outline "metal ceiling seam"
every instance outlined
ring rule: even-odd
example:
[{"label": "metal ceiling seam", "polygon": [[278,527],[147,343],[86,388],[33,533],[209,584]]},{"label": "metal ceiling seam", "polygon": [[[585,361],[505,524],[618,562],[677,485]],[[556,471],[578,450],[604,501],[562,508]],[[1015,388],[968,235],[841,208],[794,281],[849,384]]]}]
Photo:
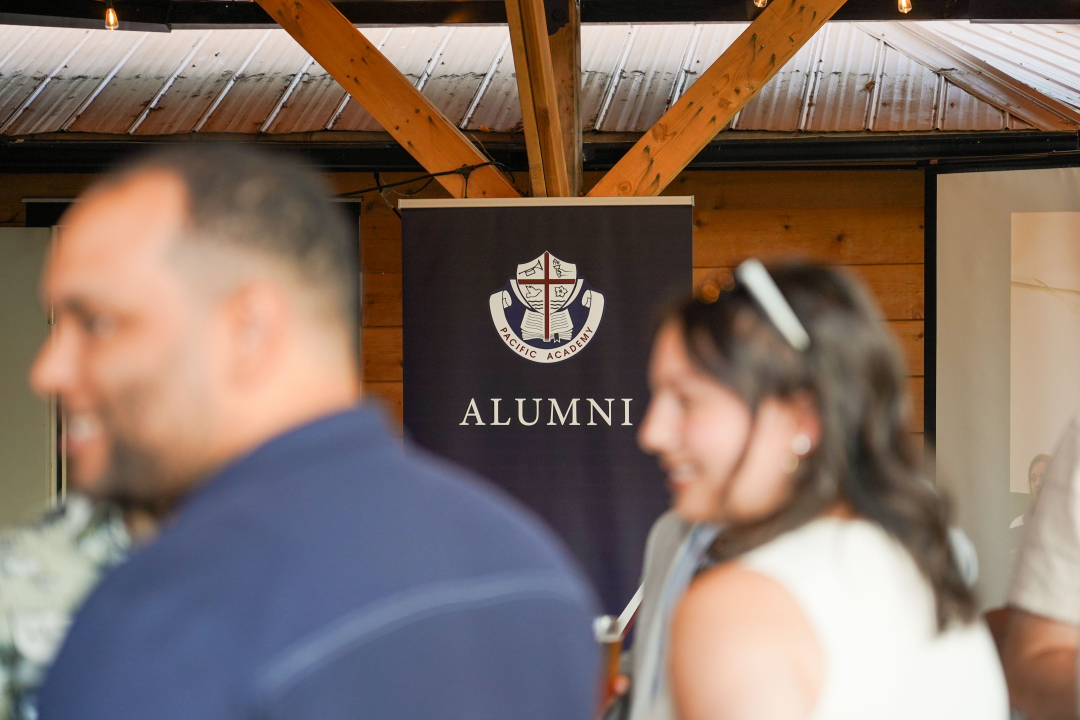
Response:
[{"label": "metal ceiling seam", "polygon": [[448,44],[457,29],[451,26],[446,32],[443,38],[433,53],[432,56],[422,72],[415,85],[416,89],[421,92],[429,80],[437,66]]},{"label": "metal ceiling seam", "polygon": [[[989,33],[995,33],[1014,40],[1019,40],[1013,33],[1006,32],[996,25],[985,28],[980,27],[975,36],[981,40],[993,42],[998,46],[996,50],[987,44],[977,45],[968,40],[948,36],[950,40],[956,42],[964,49],[981,59],[992,58],[1013,71],[1003,70],[1005,74],[1014,75],[1015,71],[1034,76],[1046,84],[1059,86],[1072,93],[1074,100],[1080,93],[1080,85],[1075,84],[1071,85],[1061,78],[1047,72],[1047,68],[1055,68],[1075,81],[1077,77],[1076,71],[1070,72],[1065,68],[1047,58],[1048,54],[1055,57],[1062,57],[1060,53],[1041,48],[1044,52],[1040,54],[1032,53],[1001,41],[995,41],[990,38]],[[1005,51],[1019,56],[1010,58]],[[1031,32],[1037,35],[1042,34],[1032,28]],[[1034,61],[1025,63],[1024,57]],[[993,65],[993,61],[985,60]],[[1043,33],[1044,38],[1049,38]]]},{"label": "metal ceiling seam", "polygon": [[945,95],[945,89],[944,85],[946,81],[943,75],[936,74],[935,98],[934,103],[932,125],[932,130],[941,130],[943,126],[943,117],[945,109],[944,105]]},{"label": "metal ceiling seam", "polygon": [[684,52],[683,58],[671,90],[666,108],[672,107],[683,94],[687,78],[693,62],[697,46],[703,29],[701,24],[695,23]]},{"label": "metal ceiling seam", "polygon": [[210,30],[200,37],[193,45],[189,52],[177,66],[166,81],[128,129],[126,134],[133,135],[183,71],[214,32]]},{"label": "metal ceiling seam", "polygon": [[594,128],[601,128],[611,105],[628,58],[630,53],[630,49],[639,30],[640,25],[632,25],[630,30],[625,39],[605,92],[603,100],[594,123]]},{"label": "metal ceiling seam", "polygon": [[[909,32],[922,37],[927,42],[937,45],[938,49],[949,54],[959,61],[972,64],[979,74],[1003,90],[1010,90],[1020,94],[1030,101],[1075,125],[1080,125],[1080,111],[1048,95],[1037,88],[999,69],[938,34],[922,28],[905,28]],[[1003,107],[1000,103],[990,102],[1007,114],[1012,113],[1024,120],[1022,113],[1016,113],[1008,106]],[[1017,63],[1025,70],[1030,72],[1030,68],[1024,68],[1022,63]],[[914,59],[919,60],[919,55],[912,55]]]},{"label": "metal ceiling seam", "polygon": [[259,41],[247,56],[239,68],[234,72],[231,75],[225,86],[195,126],[193,132],[199,132],[220,105],[237,81],[237,78],[242,75],[258,52],[266,41],[274,33],[274,29],[267,29]]},{"label": "metal ceiling seam", "polygon": [[460,129],[465,130],[481,102],[484,95],[489,87],[493,77],[504,58],[506,53],[510,46],[510,37],[508,33],[502,43],[499,49],[494,56],[491,63],[472,100],[462,120],[459,124]]},{"label": "metal ceiling seam", "polygon": [[879,101],[884,71],[884,57],[886,50],[885,43],[878,38],[871,36],[876,42],[875,52],[871,72],[871,82],[873,82],[864,115],[863,130],[871,131],[876,117],[876,108]]},{"label": "metal ceiling seam", "polygon": [[821,75],[825,52],[830,34],[830,27],[827,23],[825,28],[818,32],[814,39],[816,44],[811,54],[811,59],[802,101],[801,114],[798,126],[799,131],[805,131],[812,121],[816,95]]},{"label": "metal ceiling seam", "polygon": [[39,28],[35,27],[25,34],[19,42],[14,45],[2,59],[0,59],[0,69],[1,71],[6,64],[37,32]]},{"label": "metal ceiling seam", "polygon": [[[976,55],[980,53],[996,57],[1002,62],[1013,67],[1038,76],[1049,83],[1062,85],[1076,93],[1080,93],[1080,87],[1070,84],[1060,76],[1065,75],[1075,82],[1080,64],[1074,61],[1072,71],[1065,67],[1062,62],[1080,56],[1080,39],[1071,34],[1061,37],[1065,32],[1061,30],[1050,31],[1048,26],[1041,25],[1023,26],[1019,28],[1012,26],[1007,30],[997,25],[979,25],[976,30],[958,25],[950,25],[943,28],[937,28],[938,32],[946,35]],[[1068,53],[1053,49],[1049,46],[1054,43],[1067,46]],[[964,33],[984,42],[979,45],[963,37]],[[985,44],[987,40],[998,46],[999,52],[995,52]],[[1045,42],[1041,45],[1036,44],[1029,35],[1039,37]],[[1039,48],[1040,53],[1029,52],[1024,46]],[[1060,72],[1052,74],[1046,72],[1046,68],[1054,68]],[[1005,50],[1020,57],[1008,57],[1004,55]],[[1034,60],[1034,64],[1024,62],[1025,57]]]},{"label": "metal ceiling seam", "polygon": [[[344,96],[336,109],[324,127],[324,130],[331,130],[344,112],[352,96],[345,90]],[[395,28],[392,27],[387,29],[381,40],[377,46],[377,51],[382,52],[392,33]]]},{"label": "metal ceiling seam", "polygon": [[958,87],[983,101],[1014,114],[1034,126],[1047,131],[1075,129],[1080,125],[1080,112],[1013,78],[942,37],[924,30],[906,27],[899,23],[874,23],[875,28],[884,27],[884,30],[870,29],[865,23],[855,23],[863,30],[884,40],[893,47],[929,69],[950,79]]},{"label": "metal ceiling seam", "polygon": [[87,109],[90,105],[113,79],[120,70],[147,38],[150,33],[142,33],[138,39],[106,76],[102,80],[92,92],[60,127],[61,131],[67,131]]},{"label": "metal ceiling seam", "polygon": [[314,61],[313,56],[307,55],[306,61],[301,66],[281,96],[270,114],[260,127],[259,133],[267,133],[280,112]]},{"label": "metal ceiling seam", "polygon": [[87,30],[83,34],[83,38],[75,46],[47,76],[36,86],[34,90],[6,120],[0,127],[0,134],[4,134],[44,90],[48,85],[63,69],[75,54],[80,50],[90,37],[92,31]]}]

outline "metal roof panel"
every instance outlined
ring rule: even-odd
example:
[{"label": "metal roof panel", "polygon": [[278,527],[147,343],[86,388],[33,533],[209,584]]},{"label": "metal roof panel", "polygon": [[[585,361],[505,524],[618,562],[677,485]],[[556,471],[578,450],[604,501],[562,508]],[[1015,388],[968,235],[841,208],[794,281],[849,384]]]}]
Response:
[{"label": "metal roof panel", "polygon": [[805,119],[802,128],[812,131],[843,132],[858,132],[867,129],[868,109],[877,83],[881,80],[882,50],[880,41],[859,30],[851,24],[827,25],[821,36],[820,60],[814,69],[817,75],[813,83],[813,89],[804,105]]},{"label": "metal roof panel", "polygon": [[71,131],[113,134],[124,134],[155,112],[155,101],[164,93],[191,61],[200,48],[214,33],[228,31],[175,31],[171,33],[148,33],[136,56],[123,66],[105,86],[87,109],[70,127]]},{"label": "metal roof panel", "polygon": [[992,131],[1006,129],[1006,113],[959,88],[946,80],[944,86],[941,129],[948,131]]},{"label": "metal roof panel", "polygon": [[8,27],[0,39],[0,48],[13,47],[14,52],[8,51],[11,55],[0,69],[0,129],[7,134],[40,96],[57,75],[62,72],[76,49],[81,49],[95,31],[87,30],[42,28],[33,33],[29,38],[19,38],[27,35],[27,30],[21,27],[13,28]]},{"label": "metal roof panel", "polygon": [[137,49],[146,37],[141,34],[108,34],[102,30],[88,31],[93,34],[67,61],[65,65],[41,91],[30,106],[12,123],[6,132],[15,135],[54,132],[61,131],[91,101],[102,86]]},{"label": "metal roof panel", "polygon": [[183,134],[193,132],[221,95],[244,60],[267,34],[267,30],[239,30],[213,33],[207,38],[158,100],[153,110],[139,126],[137,133],[143,135]]},{"label": "metal roof panel", "polygon": [[330,122],[346,95],[345,91],[329,73],[315,61],[310,65],[268,129],[272,133],[312,132],[324,129]]},{"label": "metal roof panel", "polygon": [[[364,132],[382,128],[282,30],[178,30],[162,33],[0,26],[0,128],[9,135],[64,131],[115,134],[161,135],[190,133],[295,133],[328,129]],[[991,131],[1004,128],[1031,129],[1026,123],[944,81],[944,77],[854,25],[835,21],[796,54],[738,115],[732,125],[739,130],[837,132]],[[586,26],[582,28],[581,110],[584,128],[612,132],[644,132],[747,27],[746,23]],[[519,132],[522,122],[506,26],[364,28],[363,32],[453,122],[471,131]],[[918,26],[956,44],[1024,84],[1080,108],[1080,27],[1045,25],[979,25],[962,22],[928,22]]]},{"label": "metal roof panel", "polygon": [[601,26],[583,26],[581,41],[581,70],[579,99],[583,126],[585,130],[595,130],[596,120],[607,96],[614,91],[613,76],[620,65],[620,59],[625,56],[640,26],[618,25],[603,25]]},{"label": "metal roof panel", "polygon": [[609,104],[598,129],[602,131],[641,131],[651,126],[666,111],[673,87],[688,50],[688,45],[694,33],[692,25],[677,25],[661,26],[643,26],[630,45],[625,64],[620,73]]},{"label": "metal roof panel", "polygon": [[423,92],[451,122],[460,125],[465,117],[493,63],[499,59],[497,55],[502,52],[502,63],[512,64],[512,52],[509,46],[509,30],[504,27],[462,27],[457,29],[433,67],[429,78],[424,85]]},{"label": "metal roof panel", "polygon": [[870,129],[880,132],[901,132],[928,131],[934,129],[939,76],[924,65],[887,45],[882,62],[881,85],[872,113]]},{"label": "metal roof panel", "polygon": [[283,32],[268,30],[265,38],[242,67],[232,76],[233,84],[216,103],[216,107],[199,130],[203,132],[238,133],[257,133],[271,114],[297,74],[309,64],[310,56],[292,38]]},{"label": "metal roof panel", "polygon": [[[452,39],[453,27],[439,26],[441,27],[404,27],[392,28],[379,47],[389,60],[415,85],[420,81],[425,69],[445,49],[444,40]],[[379,131],[384,129],[351,97],[338,120],[330,128],[335,130],[368,131]],[[363,30],[370,40],[382,31],[381,29],[372,28]]]}]

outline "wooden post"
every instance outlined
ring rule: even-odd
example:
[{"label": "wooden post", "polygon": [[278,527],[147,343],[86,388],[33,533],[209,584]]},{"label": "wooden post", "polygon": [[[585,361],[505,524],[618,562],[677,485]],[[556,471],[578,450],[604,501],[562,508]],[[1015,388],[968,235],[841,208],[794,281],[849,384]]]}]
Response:
[{"label": "wooden post", "polygon": [[547,31],[547,23],[543,0],[505,0],[528,154],[533,195],[563,197],[570,196],[570,190],[557,92]]},{"label": "wooden post", "polygon": [[719,57],[587,195],[594,196],[657,196],[755,94],[776,74],[843,4],[845,0],[773,0],[741,36]]},{"label": "wooden post", "polygon": [[569,17],[567,23],[549,38],[563,140],[564,153],[566,160],[570,196],[577,196],[581,193],[583,181],[582,128],[580,105],[580,93],[581,33],[579,0],[568,0]]},{"label": "wooden post", "polygon": [[[485,163],[489,160],[384,56],[327,0],[256,0],[279,24],[429,172],[437,173]],[[519,193],[499,169],[489,165],[472,170],[467,180],[459,174],[444,175],[436,178],[455,197],[520,197]]]}]

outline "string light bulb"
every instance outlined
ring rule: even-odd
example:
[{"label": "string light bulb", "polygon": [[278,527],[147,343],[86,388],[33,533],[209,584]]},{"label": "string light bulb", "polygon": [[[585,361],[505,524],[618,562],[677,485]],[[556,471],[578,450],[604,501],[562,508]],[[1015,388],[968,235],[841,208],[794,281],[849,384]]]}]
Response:
[{"label": "string light bulb", "polygon": [[754,5],[759,8],[763,8],[767,5],[768,1],[769,0],[754,0]]},{"label": "string light bulb", "polygon": [[107,0],[106,4],[105,21],[105,27],[109,30],[116,30],[119,26],[118,16],[113,6],[112,0]]},{"label": "string light bulb", "polygon": [[910,12],[912,8],[911,0],[898,0],[898,9],[900,12],[905,14]]}]

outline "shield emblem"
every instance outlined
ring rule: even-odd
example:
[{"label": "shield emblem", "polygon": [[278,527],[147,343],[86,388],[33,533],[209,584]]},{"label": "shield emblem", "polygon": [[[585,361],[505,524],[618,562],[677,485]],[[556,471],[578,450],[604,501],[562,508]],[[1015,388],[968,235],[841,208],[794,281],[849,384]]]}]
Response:
[{"label": "shield emblem", "polygon": [[523,339],[542,339],[546,342],[561,342],[573,337],[574,331],[572,319],[566,309],[576,297],[580,288],[576,264],[564,262],[547,251],[534,260],[518,265],[515,285],[522,300],[530,309],[525,314],[520,327]]},{"label": "shield emblem", "polygon": [[576,264],[566,262],[546,251],[532,260],[518,265],[516,272],[502,289],[489,296],[489,308],[492,320],[499,335],[508,348],[520,357],[538,363],[560,362],[577,354],[591,341],[601,321],[604,310],[604,295],[579,276]]}]

